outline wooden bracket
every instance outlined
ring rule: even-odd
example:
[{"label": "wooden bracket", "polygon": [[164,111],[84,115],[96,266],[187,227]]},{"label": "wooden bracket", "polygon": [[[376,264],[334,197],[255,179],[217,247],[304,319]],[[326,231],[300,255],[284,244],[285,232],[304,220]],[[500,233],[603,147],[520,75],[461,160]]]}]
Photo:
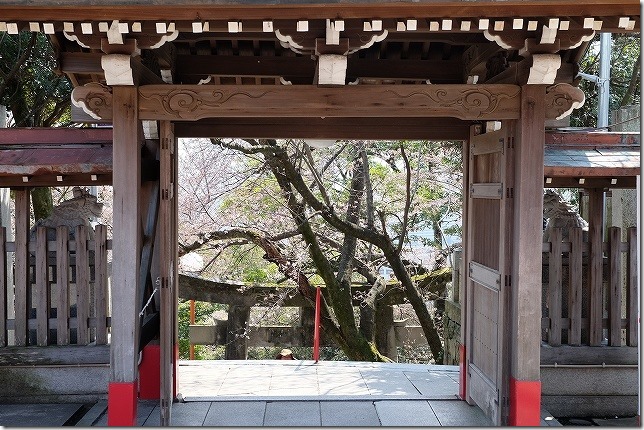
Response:
[{"label": "wooden bracket", "polygon": [[71,100],[73,105],[80,108],[88,115],[97,120],[106,119],[111,119],[113,114],[112,109],[112,92],[110,88],[96,83],[91,83],[81,87],[77,87],[72,91]]},{"label": "wooden bracket", "polygon": [[536,54],[532,56],[533,65],[530,68],[527,84],[553,84],[554,82],[562,62],[559,54]]},{"label": "wooden bracket", "polygon": [[334,54],[325,54],[318,57],[317,84],[321,86],[340,86],[345,85],[346,80],[347,62],[347,56]]},{"label": "wooden bracket", "polygon": [[583,106],[585,99],[585,95],[582,90],[569,84],[555,84],[546,89],[545,105],[546,111],[546,119],[560,119],[569,115],[572,111],[572,110]]}]

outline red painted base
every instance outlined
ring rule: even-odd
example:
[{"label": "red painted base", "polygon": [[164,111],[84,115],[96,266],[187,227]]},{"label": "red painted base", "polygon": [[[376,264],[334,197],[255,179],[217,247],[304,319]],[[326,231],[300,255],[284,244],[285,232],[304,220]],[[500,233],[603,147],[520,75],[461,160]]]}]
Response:
[{"label": "red painted base", "polygon": [[459,395],[461,399],[466,400],[466,361],[465,346],[460,344],[459,349]]},{"label": "red painted base", "polygon": [[517,380],[512,377],[510,379],[510,386],[509,401],[510,405],[509,418],[509,426],[540,426],[540,417],[541,385],[540,381],[527,381]]},{"label": "red painted base", "polygon": [[131,382],[110,382],[108,388],[108,426],[124,426],[131,427],[136,426],[137,406],[137,381]]},{"label": "red painted base", "polygon": [[143,348],[143,356],[141,364],[139,366],[139,377],[140,381],[139,390],[139,396],[141,399],[154,400],[160,398],[160,345],[148,344]]}]

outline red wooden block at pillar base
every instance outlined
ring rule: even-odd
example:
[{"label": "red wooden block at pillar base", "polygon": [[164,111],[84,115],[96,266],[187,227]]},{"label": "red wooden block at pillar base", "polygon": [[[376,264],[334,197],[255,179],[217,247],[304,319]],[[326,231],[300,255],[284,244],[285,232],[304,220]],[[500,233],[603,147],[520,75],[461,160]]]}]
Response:
[{"label": "red wooden block at pillar base", "polygon": [[459,395],[461,399],[466,400],[466,363],[465,346],[460,344],[459,349]]},{"label": "red wooden block at pillar base", "polygon": [[144,347],[142,360],[139,366],[139,377],[140,381],[139,390],[139,396],[141,399],[154,400],[160,398],[160,345],[149,344]]},{"label": "red wooden block at pillar base", "polygon": [[137,400],[138,384],[136,380],[132,382],[110,382],[108,386],[108,426],[122,426],[131,427],[136,426],[137,408]]},{"label": "red wooden block at pillar base", "polygon": [[540,426],[541,385],[540,381],[527,381],[517,380],[512,377],[510,379],[510,393],[509,401],[510,405],[509,418],[509,426]]}]

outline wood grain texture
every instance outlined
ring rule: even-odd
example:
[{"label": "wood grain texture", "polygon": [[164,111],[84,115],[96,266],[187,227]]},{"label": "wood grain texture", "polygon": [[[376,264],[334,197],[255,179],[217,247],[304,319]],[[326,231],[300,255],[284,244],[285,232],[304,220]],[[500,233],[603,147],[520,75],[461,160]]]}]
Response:
[{"label": "wood grain texture", "polygon": [[96,345],[102,345],[107,344],[107,326],[108,304],[108,290],[109,286],[108,281],[107,250],[107,226],[103,225],[97,225],[95,229],[95,262],[94,303],[96,322]]},{"label": "wood grain texture", "polygon": [[7,264],[6,241],[6,227],[0,225],[0,348],[7,346],[7,331],[6,322],[8,314],[7,292],[8,290]]},{"label": "wood grain texture", "polygon": [[57,345],[68,345],[70,341],[69,323],[70,309],[69,284],[69,256],[68,245],[69,231],[67,226],[57,226],[56,246],[57,272],[56,284],[57,298]]},{"label": "wood grain texture", "polygon": [[545,87],[540,85],[522,86],[521,113],[516,136],[514,163],[516,167],[515,173],[514,190],[513,245],[516,250],[512,265],[512,281],[511,312],[507,322],[511,325],[511,376],[518,380],[539,381],[539,355],[541,324],[541,256],[543,200],[543,178],[545,103]]},{"label": "wood grain texture", "polygon": [[28,298],[30,294],[29,276],[28,245],[30,205],[29,189],[15,190],[15,208],[16,212],[15,231],[15,311],[16,318],[15,331],[15,340],[16,346],[27,346],[27,340]]},{"label": "wood grain texture", "polygon": [[76,228],[75,236],[76,240],[76,286],[77,318],[78,322],[77,335],[77,343],[84,346],[90,342],[89,317],[90,317],[90,288],[91,290],[89,267],[89,251],[87,245],[88,234],[86,226],[81,225]]},{"label": "wood grain texture", "polygon": [[562,282],[562,254],[561,250],[562,232],[562,228],[554,228],[551,232],[551,249],[549,257],[548,313],[550,321],[548,333],[548,343],[552,346],[557,346],[561,345],[561,337],[562,297],[563,293]]},{"label": "wood grain texture", "polygon": [[288,86],[272,87],[253,85],[198,86],[148,85],[139,88],[139,100],[140,118],[150,120],[195,120],[212,117],[291,117],[295,116],[316,117],[340,117],[344,116],[359,117],[452,117],[475,120],[518,118],[519,87],[511,85],[409,85],[392,87],[386,86],[347,86],[340,88],[320,88],[313,86]]},{"label": "wood grain texture", "polygon": [[604,203],[603,198],[604,194],[602,189],[591,189],[589,193],[589,243],[590,247],[589,252],[589,303],[588,307],[589,311],[589,344],[592,346],[597,346],[601,344],[603,338],[602,321],[602,277],[603,255],[602,247],[603,237],[602,227],[603,223]]},{"label": "wood grain texture", "polygon": [[450,2],[430,0],[412,3],[390,3],[340,0],[320,1],[302,1],[292,4],[279,4],[276,0],[269,3],[260,1],[183,0],[181,5],[169,0],[117,2],[107,5],[85,0],[58,0],[54,8],[48,0],[10,0],[3,4],[3,20],[47,20],[64,21],[73,17],[78,20],[129,20],[135,17],[140,20],[158,20],[163,21],[186,20],[244,19],[312,19],[341,17],[346,18],[394,18],[420,16],[427,17],[474,18],[485,17],[543,17],[559,16],[564,8],[567,16],[627,16],[640,17],[639,2],[618,0],[589,0],[582,3],[575,1],[541,1],[519,0],[505,1],[491,0],[471,2],[454,1]]},{"label": "wood grain texture", "polygon": [[47,258],[47,228],[43,226],[39,226],[36,230],[36,265],[35,270],[36,274],[35,295],[36,318],[37,326],[37,333],[36,337],[38,346],[46,346],[48,341],[48,321],[49,315],[50,293]]},{"label": "wood grain texture", "polygon": [[131,382],[137,380],[138,343],[139,339],[139,314],[140,298],[138,294],[138,272],[140,265],[141,239],[140,210],[139,206],[141,157],[140,144],[141,131],[137,115],[137,103],[136,88],[128,87],[114,87],[114,112],[113,131],[114,137],[113,170],[114,174],[113,189],[113,223],[120,228],[114,230],[112,247],[113,251],[112,307],[111,370],[111,380],[115,382]]},{"label": "wood grain texture", "polygon": [[627,228],[627,241],[628,247],[626,268],[627,270],[627,281],[626,298],[627,302],[626,311],[627,324],[626,331],[626,341],[628,346],[638,347],[638,338],[639,320],[638,305],[639,299],[638,294],[639,290],[638,277],[638,266],[637,231],[635,227]]},{"label": "wood grain texture", "polygon": [[621,229],[618,227],[608,227],[609,250],[608,257],[609,279],[609,285],[608,289],[609,295],[608,311],[609,317],[608,341],[610,346],[621,346],[621,324],[622,320],[621,316],[622,304],[621,253]]},{"label": "wood grain texture", "polygon": [[582,230],[578,227],[569,229],[569,239],[571,243],[571,248],[569,254],[569,280],[568,313],[570,321],[570,328],[568,332],[568,345],[581,345],[581,332],[582,326],[581,322],[582,308]]},{"label": "wood grain texture", "polygon": [[171,407],[173,395],[173,382],[175,375],[175,370],[173,365],[174,347],[174,321],[173,316],[176,312],[176,305],[172,288],[174,284],[172,276],[177,269],[175,265],[174,252],[177,243],[173,241],[172,223],[176,217],[174,202],[176,195],[172,189],[174,181],[173,168],[176,161],[173,149],[176,143],[173,131],[173,125],[166,120],[159,123],[160,147],[160,179],[159,183],[161,195],[158,214],[160,274],[161,279],[160,302],[160,351],[161,373],[160,377],[161,401],[161,424],[170,423],[171,419]]}]

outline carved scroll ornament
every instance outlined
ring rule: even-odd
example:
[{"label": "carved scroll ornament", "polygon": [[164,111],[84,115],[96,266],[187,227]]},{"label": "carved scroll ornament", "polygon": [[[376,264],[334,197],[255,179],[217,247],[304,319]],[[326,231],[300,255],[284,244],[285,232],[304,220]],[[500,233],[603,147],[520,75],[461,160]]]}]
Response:
[{"label": "carved scroll ornament", "polygon": [[[347,86],[340,88],[331,88],[312,86],[296,86],[232,85],[219,86],[209,85],[148,85],[139,87],[139,120],[165,120],[192,121],[206,118],[229,117],[451,117],[467,120],[498,120],[519,118],[520,108],[520,86],[500,85],[428,85],[382,86]],[[108,87],[94,84],[76,88],[72,94],[73,103],[96,119],[108,120],[112,119],[112,95]],[[551,104],[555,107],[561,106],[566,107],[566,100],[577,100],[574,96],[564,97],[569,93],[568,88],[554,89],[549,96],[555,97]]]},{"label": "carved scroll ornament", "polygon": [[550,86],[546,89],[546,95],[545,99],[546,105],[546,119],[560,119],[567,116],[575,109],[583,106],[585,99],[585,95],[582,90],[569,84],[562,83]]},{"label": "carved scroll ornament", "polygon": [[112,118],[112,93],[110,88],[97,83],[91,83],[80,87],[76,87],[72,93],[71,99],[73,105],[80,108],[92,118],[100,120],[108,120]]}]

